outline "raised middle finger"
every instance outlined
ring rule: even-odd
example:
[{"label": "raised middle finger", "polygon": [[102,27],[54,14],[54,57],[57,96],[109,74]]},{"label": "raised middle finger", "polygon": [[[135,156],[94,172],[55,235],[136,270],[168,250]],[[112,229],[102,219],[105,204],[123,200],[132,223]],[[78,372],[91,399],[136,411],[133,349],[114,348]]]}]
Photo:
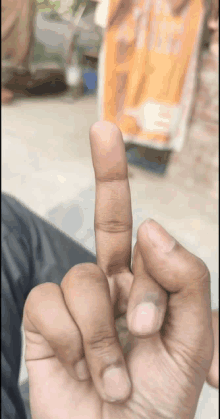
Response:
[{"label": "raised middle finger", "polygon": [[125,149],[121,133],[117,126],[109,122],[98,122],[91,127],[90,134],[91,150],[95,174],[96,184],[95,226],[97,262],[108,278],[122,273],[130,271],[131,253],[132,225],[132,219],[130,189],[129,187]]}]

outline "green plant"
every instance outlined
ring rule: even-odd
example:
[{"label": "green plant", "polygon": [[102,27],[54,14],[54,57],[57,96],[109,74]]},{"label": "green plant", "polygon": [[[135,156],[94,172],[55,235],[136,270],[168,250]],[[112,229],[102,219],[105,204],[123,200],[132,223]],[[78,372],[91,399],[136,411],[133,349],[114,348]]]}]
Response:
[{"label": "green plant", "polygon": [[61,0],[36,0],[38,10],[41,11],[55,11],[62,15],[68,13],[72,14],[72,9],[73,5],[75,2],[75,0],[65,1],[65,2]]},{"label": "green plant", "polygon": [[43,11],[54,11],[58,13],[62,16],[62,15],[69,14],[76,17],[77,19],[77,12],[81,13],[81,10],[85,10],[86,8],[86,13],[88,13],[91,7],[93,8],[94,6],[90,0],[36,0],[38,11],[42,12]]}]

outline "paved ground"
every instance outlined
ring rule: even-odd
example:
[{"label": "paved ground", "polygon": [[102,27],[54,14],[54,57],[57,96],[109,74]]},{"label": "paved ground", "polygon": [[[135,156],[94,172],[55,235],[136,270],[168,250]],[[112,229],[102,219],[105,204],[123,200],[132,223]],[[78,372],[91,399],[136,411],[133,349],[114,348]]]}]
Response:
[{"label": "paved ground", "polygon": [[[71,218],[72,214],[78,218],[78,227],[73,229],[70,234],[74,235],[88,247],[93,249],[93,223],[92,216],[94,197],[94,179],[89,146],[88,133],[90,125],[97,120],[95,97],[87,97],[74,102],[67,96],[52,98],[17,99],[12,106],[3,108],[2,117],[2,139],[2,190],[17,197],[39,214],[53,221],[68,233],[68,222],[62,222]],[[212,280],[212,300],[213,308],[218,308],[218,270],[217,243],[218,233],[217,215],[213,211],[214,207],[211,201],[201,194],[201,190],[190,191],[184,188],[182,183],[171,177],[161,178],[130,166],[129,170],[134,216],[134,226],[136,230],[141,221],[150,216],[160,222],[172,234],[192,251],[204,259],[211,272]],[[201,397],[196,419],[218,419],[218,392],[205,384]],[[23,361],[19,381],[24,381],[27,376]]]}]

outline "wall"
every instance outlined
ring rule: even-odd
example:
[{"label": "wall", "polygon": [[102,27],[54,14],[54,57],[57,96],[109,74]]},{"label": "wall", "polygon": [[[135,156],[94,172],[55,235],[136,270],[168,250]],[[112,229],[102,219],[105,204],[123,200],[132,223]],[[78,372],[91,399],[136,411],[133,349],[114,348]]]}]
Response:
[{"label": "wall", "polygon": [[198,77],[198,82],[194,108],[188,133],[187,139],[181,152],[173,154],[171,160],[168,171],[168,177],[177,178],[181,177],[184,185],[190,189],[199,189],[211,199],[217,200],[218,196],[218,171],[219,167],[218,152],[218,126],[219,128],[218,115],[219,106],[218,97],[219,92],[218,81],[218,58],[209,48],[203,51]]}]

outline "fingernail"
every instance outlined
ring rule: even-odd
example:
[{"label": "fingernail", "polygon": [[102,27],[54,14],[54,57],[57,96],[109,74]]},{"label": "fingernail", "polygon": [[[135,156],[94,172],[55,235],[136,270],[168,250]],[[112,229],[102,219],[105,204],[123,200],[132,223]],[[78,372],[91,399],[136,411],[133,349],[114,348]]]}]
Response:
[{"label": "fingernail", "polygon": [[171,236],[169,234],[165,229],[153,220],[150,219],[145,225],[146,227],[148,236],[152,243],[158,247],[161,251],[165,253],[169,253],[173,248],[174,247],[176,242],[174,238]]},{"label": "fingernail", "polygon": [[127,398],[130,392],[131,386],[127,374],[125,370],[119,367],[112,367],[106,369],[103,376],[104,390],[107,397],[109,401],[117,401],[122,400]]},{"label": "fingernail", "polygon": [[88,380],[90,377],[90,375],[85,358],[82,359],[76,363],[75,368],[75,372],[77,376],[80,381]]},{"label": "fingernail", "polygon": [[135,308],[131,314],[131,320],[130,324],[132,329],[133,330],[139,334],[149,334],[153,332],[156,332],[158,328],[160,319],[159,315],[159,311],[153,302],[145,302],[140,304]]}]

